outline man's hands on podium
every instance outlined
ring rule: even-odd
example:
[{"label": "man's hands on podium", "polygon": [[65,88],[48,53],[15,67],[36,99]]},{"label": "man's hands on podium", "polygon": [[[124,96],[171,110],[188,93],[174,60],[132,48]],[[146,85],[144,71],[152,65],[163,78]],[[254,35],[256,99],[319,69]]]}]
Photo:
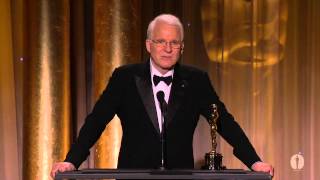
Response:
[{"label": "man's hands on podium", "polygon": [[55,178],[56,174],[59,172],[71,171],[76,170],[75,166],[72,163],[68,162],[57,162],[59,163],[54,163],[52,167],[51,172],[50,174],[52,178]]},{"label": "man's hands on podium", "polygon": [[252,170],[259,172],[265,172],[269,173],[273,178],[274,174],[274,169],[270,164],[262,162],[256,162],[252,165],[251,169],[252,167]]},{"label": "man's hands on podium", "polygon": [[[72,171],[77,169],[75,167],[72,163],[68,162],[57,162],[59,163],[54,163],[50,174],[52,178],[56,178],[55,177],[58,172]],[[252,165],[251,169],[258,172],[265,172],[269,173],[273,178],[274,174],[274,169],[270,164],[263,162],[256,162]]]}]

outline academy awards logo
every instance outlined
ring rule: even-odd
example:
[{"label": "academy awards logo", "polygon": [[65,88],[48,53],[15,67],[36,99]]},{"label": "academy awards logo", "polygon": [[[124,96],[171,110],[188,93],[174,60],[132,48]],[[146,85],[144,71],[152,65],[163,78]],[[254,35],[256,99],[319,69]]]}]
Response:
[{"label": "academy awards logo", "polygon": [[292,169],[295,170],[302,170],[304,166],[304,158],[301,152],[297,153],[299,154],[295,154],[291,157],[290,164]]}]

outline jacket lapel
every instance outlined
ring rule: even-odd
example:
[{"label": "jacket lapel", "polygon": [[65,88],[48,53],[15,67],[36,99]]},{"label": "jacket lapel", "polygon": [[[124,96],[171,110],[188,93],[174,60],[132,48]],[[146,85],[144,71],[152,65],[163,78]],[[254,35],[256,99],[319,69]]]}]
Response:
[{"label": "jacket lapel", "polygon": [[177,64],[175,68],[174,74],[172,87],[169,100],[168,107],[167,121],[166,125],[168,128],[168,126],[172,121],[175,115],[179,109],[184,98],[188,84],[187,78],[185,73],[183,73],[182,69],[181,69],[179,64]]},{"label": "jacket lapel", "polygon": [[147,64],[146,62],[142,67],[139,72],[135,77],[135,80],[138,91],[140,96],[142,100],[147,113],[153,125],[159,134],[160,134],[160,131],[157,118],[157,114],[153,95],[151,78],[150,71],[150,67],[149,60]]}]

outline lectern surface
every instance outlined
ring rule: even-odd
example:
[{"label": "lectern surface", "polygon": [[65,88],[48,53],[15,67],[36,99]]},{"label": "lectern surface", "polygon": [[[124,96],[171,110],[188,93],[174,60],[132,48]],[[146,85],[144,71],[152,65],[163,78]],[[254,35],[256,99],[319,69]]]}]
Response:
[{"label": "lectern surface", "polygon": [[58,173],[56,176],[55,180],[66,179],[85,179],[89,180],[94,179],[181,179],[179,180],[186,179],[205,179],[210,180],[208,179],[215,180],[271,180],[272,177],[267,173],[247,171],[243,170],[221,170],[217,171],[207,170],[146,170],[136,169],[138,170],[128,169],[86,169],[84,170],[72,171],[68,172]]}]

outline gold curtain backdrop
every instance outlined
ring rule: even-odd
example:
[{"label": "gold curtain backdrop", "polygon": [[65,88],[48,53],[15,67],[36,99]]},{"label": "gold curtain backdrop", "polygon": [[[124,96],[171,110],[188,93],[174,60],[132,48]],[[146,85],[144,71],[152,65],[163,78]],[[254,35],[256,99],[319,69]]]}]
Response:
[{"label": "gold curtain backdrop", "polygon": [[29,0],[26,5],[26,12],[29,16],[25,19],[28,25],[26,29],[26,60],[24,66],[25,72],[24,76],[23,117],[23,179],[49,179],[50,175],[51,165],[56,161],[62,161],[70,146],[70,87],[70,75],[69,71],[70,67],[69,52],[69,2],[65,0],[50,1],[50,0],[37,1]]},{"label": "gold curtain backdrop", "polygon": [[[93,105],[106,85],[113,70],[120,65],[144,61],[145,57],[144,44],[147,23],[157,14],[167,12],[175,13],[181,18],[185,28],[185,49],[182,62],[200,67],[209,73],[215,88],[229,110],[243,128],[263,160],[275,165],[275,180],[316,180],[319,176],[320,146],[316,138],[320,136],[320,94],[320,22],[320,0],[203,0],[199,1],[187,0],[183,1],[157,0],[106,1],[100,0],[87,1],[83,0],[40,0],[0,0],[0,7],[0,144],[0,176],[4,179],[49,179],[49,172],[53,162],[63,160],[86,115],[92,109]],[[121,140],[121,126],[116,116],[107,127],[101,138],[92,149],[89,159],[82,168],[116,168],[119,148]],[[207,124],[201,119],[194,137],[194,152],[197,168],[203,161],[203,154],[209,150],[209,135]],[[233,156],[231,147],[223,140],[219,138],[219,150],[224,156],[224,164],[229,168],[246,168]]]},{"label": "gold curtain backdrop", "polygon": [[[123,1],[113,0],[109,1],[101,0],[95,0],[93,4],[94,14],[94,41],[93,68],[93,100],[92,104],[97,101],[100,95],[105,88],[110,76],[115,68],[122,65],[141,61],[140,51],[141,53],[140,20],[140,1],[131,1],[130,3]],[[116,169],[117,165],[118,154],[120,149],[122,133],[121,125],[118,117],[116,115],[113,120],[109,123],[96,145],[94,160],[95,167],[99,168],[103,168],[107,167]]]},{"label": "gold curtain backdrop", "polygon": [[[238,121],[250,136],[251,139],[264,159],[269,161],[274,164],[275,137],[274,133],[270,133],[275,129],[272,114],[276,104],[274,104],[274,95],[275,83],[274,79],[273,68],[283,61],[284,49],[286,37],[287,7],[285,3],[280,1],[239,1],[236,3],[231,0],[227,1],[216,0],[214,1],[203,1],[201,10],[202,16],[204,41],[208,56],[210,61],[217,62],[221,65],[221,70],[218,89],[222,98]],[[231,156],[225,158],[231,168],[241,167],[245,168],[240,162]],[[231,147],[225,143],[221,143],[221,151],[233,153]],[[211,9],[218,9],[215,13],[211,13]],[[215,70],[213,67],[210,71]]]},{"label": "gold curtain backdrop", "polygon": [[16,113],[15,82],[13,59],[13,52],[12,45],[13,47],[12,32],[12,19],[11,12],[10,1],[0,1],[0,43],[0,63],[1,61],[0,70],[0,164],[0,176],[6,179],[19,179],[19,169],[17,168],[19,163],[18,152],[18,148],[22,148],[18,144]]}]

